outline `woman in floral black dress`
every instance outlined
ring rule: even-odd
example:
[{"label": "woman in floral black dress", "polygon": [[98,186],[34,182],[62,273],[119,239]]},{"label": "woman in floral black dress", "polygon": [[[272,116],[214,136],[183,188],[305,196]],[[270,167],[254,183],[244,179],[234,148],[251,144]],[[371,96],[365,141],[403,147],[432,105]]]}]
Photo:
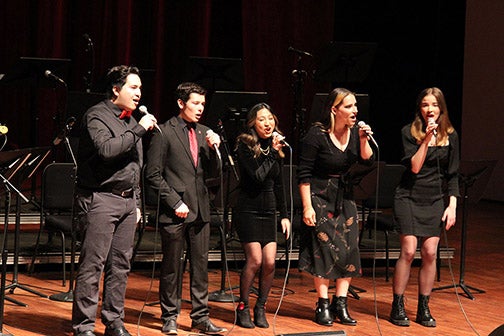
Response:
[{"label": "woman in floral black dress", "polygon": [[[357,110],[355,94],[344,88],[336,88],[330,92],[326,102],[323,121],[314,124],[301,142],[298,171],[298,181],[303,207],[303,219],[306,231],[302,236],[299,268],[312,274],[318,297],[317,307],[315,313],[315,321],[322,325],[331,325],[336,318],[343,324],[355,325],[356,321],[349,316],[347,306],[347,294],[352,277],[361,275],[360,255],[358,245],[359,229],[357,219],[357,209],[352,193],[351,181],[347,180],[349,169],[356,163],[372,164],[374,158],[372,149],[368,141],[368,135],[373,133],[367,124],[360,128],[356,127],[358,110]],[[331,280],[336,280],[336,292],[330,305],[329,303],[328,289]]]}]

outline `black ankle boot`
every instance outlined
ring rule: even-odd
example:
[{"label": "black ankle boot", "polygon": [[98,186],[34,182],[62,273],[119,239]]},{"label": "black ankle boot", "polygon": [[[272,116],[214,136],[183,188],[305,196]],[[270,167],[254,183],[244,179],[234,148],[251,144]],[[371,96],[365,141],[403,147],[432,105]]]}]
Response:
[{"label": "black ankle boot", "polygon": [[390,322],[398,326],[410,326],[410,321],[406,314],[404,304],[404,295],[395,294],[394,293],[393,298],[392,308],[390,316]]},{"label": "black ankle boot", "polygon": [[338,297],[334,295],[333,294],[333,299],[330,307],[331,311],[334,315],[335,318],[338,318],[341,323],[345,325],[356,325],[357,321],[351,318],[348,312],[347,297],[340,296]]},{"label": "black ankle boot", "polygon": [[264,328],[269,328],[269,324],[266,318],[265,311],[265,305],[263,304],[257,303],[255,307],[254,308],[254,323],[257,327]]},{"label": "black ankle boot", "polygon": [[237,325],[238,325],[244,328],[254,328],[254,324],[252,323],[249,306],[243,302],[239,302],[236,312],[237,314]]},{"label": "black ankle boot", "polygon": [[429,307],[428,306],[430,296],[423,295],[419,295],[418,302],[418,306],[417,313],[416,322],[422,325],[422,326],[431,327],[435,327],[436,325],[436,320],[431,316]]},{"label": "black ankle boot", "polygon": [[317,306],[315,312],[315,322],[321,325],[328,326],[332,326],[333,322],[333,316],[330,310],[330,306],[329,299],[323,298],[319,298],[317,304]]}]

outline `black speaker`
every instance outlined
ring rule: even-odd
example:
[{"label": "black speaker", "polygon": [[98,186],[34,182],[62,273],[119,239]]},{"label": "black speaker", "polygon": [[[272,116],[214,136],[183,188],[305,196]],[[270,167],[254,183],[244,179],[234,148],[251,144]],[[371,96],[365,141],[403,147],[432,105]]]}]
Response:
[{"label": "black speaker", "polygon": [[504,336],[504,324],[502,325],[501,326],[497,328],[488,335],[491,336]]},{"label": "black speaker", "polygon": [[331,336],[346,335],[345,331],[339,330],[341,331],[332,331],[314,332],[294,333],[285,334],[275,335],[278,336]]}]

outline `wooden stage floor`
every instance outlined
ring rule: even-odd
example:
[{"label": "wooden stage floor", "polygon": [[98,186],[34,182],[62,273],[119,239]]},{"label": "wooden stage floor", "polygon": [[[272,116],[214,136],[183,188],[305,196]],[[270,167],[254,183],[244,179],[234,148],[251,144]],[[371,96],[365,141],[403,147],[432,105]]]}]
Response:
[{"label": "wooden stage floor", "polygon": [[[425,328],[413,322],[410,327],[397,327],[388,322],[392,297],[391,282],[385,282],[383,263],[378,263],[374,278],[372,263],[367,263],[362,277],[354,280],[354,285],[367,291],[359,294],[360,300],[349,298],[349,307],[352,317],[358,320],[357,326],[344,326],[335,322],[334,327],[322,327],[313,322],[316,294],[310,291],[313,287],[312,278],[306,274],[298,272],[293,261],[283,298],[282,289],[286,267],[285,262],[279,264],[273,289],[267,305],[267,316],[271,327],[267,329],[244,329],[233,325],[235,308],[233,303],[210,302],[210,317],[215,324],[227,327],[230,335],[290,335],[300,333],[304,335],[320,335],[324,332],[339,336],[338,330],[349,336],[402,335],[450,336],[471,335],[487,335],[504,323],[504,265],[503,261],[504,231],[504,204],[482,201],[469,210],[465,272],[465,284],[487,291],[483,293],[472,292],[476,300],[469,300],[461,289],[457,288],[458,296],[453,288],[435,291],[431,298],[431,311],[438,324],[437,328]],[[71,335],[71,303],[55,301],[37,296],[21,288],[16,288],[14,293],[6,292],[7,296],[28,304],[25,308],[5,300],[2,335]],[[127,293],[125,323],[131,335],[161,335],[160,309],[158,305],[150,306],[146,304],[157,300],[158,268],[153,271],[151,262],[135,265],[130,275]],[[24,266],[20,268],[19,284],[25,285],[47,295],[65,292],[67,288],[61,286],[61,268],[38,265],[36,274],[28,275]],[[443,259],[441,270],[441,282],[436,282],[435,287],[459,283],[460,244],[462,216],[459,212],[457,226],[448,232],[448,246],[455,248],[454,259]],[[406,309],[410,319],[415,319],[417,299],[417,278],[419,267],[414,265],[406,295]],[[179,322],[179,335],[195,335],[190,332],[189,303],[183,303]],[[216,263],[211,262],[209,292],[219,291],[221,287],[221,272]],[[239,271],[231,268],[225,287],[239,285]],[[188,287],[189,277],[186,271],[183,288],[183,299],[189,299]],[[104,327],[98,319],[96,330],[96,335],[103,335]],[[11,282],[12,274],[10,268],[6,278],[8,286]],[[281,305],[276,316],[275,312],[281,300]],[[253,293],[250,301],[256,301]]]}]

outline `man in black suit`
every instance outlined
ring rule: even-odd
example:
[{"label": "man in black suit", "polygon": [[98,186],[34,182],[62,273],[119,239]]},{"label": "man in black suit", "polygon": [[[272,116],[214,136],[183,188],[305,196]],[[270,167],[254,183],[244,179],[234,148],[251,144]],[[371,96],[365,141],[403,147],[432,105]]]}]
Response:
[{"label": "man in black suit", "polygon": [[184,245],[187,241],[190,258],[191,293],[192,309],[190,314],[193,331],[209,334],[217,334],[227,330],[214,325],[209,319],[208,300],[208,258],[210,227],[210,211],[209,194],[205,181],[211,171],[216,169],[218,162],[215,149],[220,143],[220,137],[212,132],[206,133],[211,129],[198,123],[204,111],[206,90],[195,83],[182,83],[177,87],[176,94],[179,113],[160,126],[162,132],[156,132],[152,138],[147,154],[146,179],[148,184],[154,191],[159,193],[160,205],[159,221],[161,228],[163,258],[161,268],[159,293],[162,313],[161,318],[163,322],[162,333],[170,335],[177,335],[177,318],[180,313]]}]

